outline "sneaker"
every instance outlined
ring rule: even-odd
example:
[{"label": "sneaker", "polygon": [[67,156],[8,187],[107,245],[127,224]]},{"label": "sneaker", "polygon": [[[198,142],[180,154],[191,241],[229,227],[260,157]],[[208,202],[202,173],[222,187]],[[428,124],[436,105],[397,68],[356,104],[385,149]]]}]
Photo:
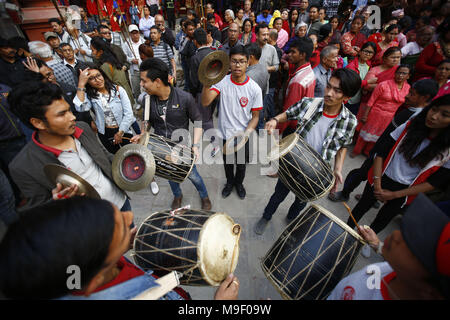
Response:
[{"label": "sneaker", "polygon": [[266,218],[261,218],[257,223],[254,228],[254,232],[259,235],[262,235],[264,232],[266,228],[268,223],[269,223],[269,220],[264,219]]},{"label": "sneaker", "polygon": [[240,199],[244,199],[246,195],[246,191],[243,185],[241,184],[235,186],[236,188],[237,193]]},{"label": "sneaker", "polygon": [[361,251],[361,255],[366,258],[369,258],[371,254],[371,249],[369,245],[367,244],[365,245],[364,245]]},{"label": "sneaker", "polygon": [[223,198],[227,198],[231,193],[233,189],[233,185],[227,183],[222,191],[222,196]]},{"label": "sneaker", "polygon": [[158,184],[154,181],[152,181],[150,185],[152,193],[154,194],[152,195],[157,195],[159,192],[159,188]]},{"label": "sneaker", "polygon": [[349,200],[349,196],[344,194],[343,191],[338,191],[340,192],[331,193],[331,191],[328,195],[328,197],[331,201],[338,202],[348,201]]},{"label": "sneaker", "polygon": [[215,146],[211,152],[211,157],[215,157],[219,152],[220,151],[220,147],[219,146]]}]

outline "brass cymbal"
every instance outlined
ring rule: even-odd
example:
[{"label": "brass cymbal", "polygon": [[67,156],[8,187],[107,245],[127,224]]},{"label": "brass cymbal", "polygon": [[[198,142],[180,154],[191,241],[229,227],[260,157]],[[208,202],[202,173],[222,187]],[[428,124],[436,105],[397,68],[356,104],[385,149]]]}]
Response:
[{"label": "brass cymbal", "polygon": [[156,166],[152,152],[146,146],[138,144],[128,144],[117,151],[113,159],[112,166],[112,175],[115,182],[121,189],[128,191],[137,191],[146,188],[151,182],[155,174]]},{"label": "brass cymbal", "polygon": [[78,175],[72,171],[63,166],[56,164],[48,164],[44,166],[44,172],[49,180],[55,183],[55,185],[60,182],[64,188],[69,187],[75,184],[78,186],[78,190],[77,195],[80,195],[84,193],[86,197],[101,199],[101,198],[97,191],[93,188],[91,184]]},{"label": "brass cymbal", "polygon": [[221,50],[217,50],[210,53],[205,57],[204,57],[199,66],[198,72],[198,76],[199,80],[202,84],[206,86],[210,86],[222,80],[228,72],[230,67],[229,58],[227,54]]}]

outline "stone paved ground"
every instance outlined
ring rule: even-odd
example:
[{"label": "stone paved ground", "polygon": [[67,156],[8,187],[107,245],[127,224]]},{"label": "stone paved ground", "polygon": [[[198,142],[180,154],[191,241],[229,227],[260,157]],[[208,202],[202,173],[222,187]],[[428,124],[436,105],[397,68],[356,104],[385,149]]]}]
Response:
[{"label": "stone paved ground", "polygon": [[[217,164],[210,165],[200,164],[198,169],[205,182],[213,206],[212,211],[227,213],[238,223],[243,227],[240,242],[240,251],[238,263],[235,274],[240,280],[240,289],[239,298],[255,300],[269,298],[273,300],[282,299],[271,283],[265,276],[260,265],[262,258],[271,247],[287,225],[285,221],[285,217],[290,206],[294,199],[294,195],[290,193],[274,215],[264,234],[260,236],[256,235],[253,230],[254,225],[261,216],[264,208],[273,192],[277,180],[260,174],[261,164],[248,164],[244,184],[248,194],[244,200],[239,199],[235,191],[226,199],[222,198],[221,191],[225,183],[225,176],[223,165]],[[131,194],[135,225],[140,225],[151,213],[169,209],[173,198],[168,182],[161,178],[155,177],[161,190],[155,197],[148,188]],[[183,206],[190,204],[192,208],[201,208],[201,203],[197,191],[190,181],[186,180],[181,186],[183,193]],[[342,203],[334,203],[325,197],[313,202],[320,205],[342,220],[346,221],[348,217],[348,212]],[[212,299],[215,291],[214,287],[208,287],[184,286],[194,299]],[[347,156],[343,171],[344,179],[350,170],[360,166],[364,160],[361,155],[353,159]],[[373,252],[369,260],[359,255],[353,270],[358,270],[370,263],[381,261],[381,257]],[[369,225],[374,218],[377,211],[372,208],[359,223]],[[398,228],[398,220],[394,219],[391,223],[380,235],[381,240],[394,229]],[[365,185],[361,184],[352,195],[347,204],[352,208],[357,204],[353,196],[362,192]],[[207,147],[205,141],[203,147]],[[215,157],[221,157],[220,153]]]}]

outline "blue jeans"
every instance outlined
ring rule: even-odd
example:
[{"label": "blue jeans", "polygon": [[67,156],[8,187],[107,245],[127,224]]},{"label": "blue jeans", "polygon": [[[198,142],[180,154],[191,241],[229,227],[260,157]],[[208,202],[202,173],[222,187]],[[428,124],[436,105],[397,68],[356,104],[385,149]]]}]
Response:
[{"label": "blue jeans", "polygon": [[[192,182],[199,193],[201,199],[208,197],[208,194],[203,180],[197,170],[196,165],[194,165],[192,170],[188,177],[191,182]],[[182,192],[180,186],[180,184],[169,180],[169,184],[172,190],[174,197],[180,197],[182,196]]]},{"label": "blue jeans", "polygon": [[257,127],[257,131],[258,133],[260,129],[264,129],[264,121],[265,115],[264,117],[267,108],[266,103],[266,96],[267,95],[263,94],[263,109],[261,109],[259,115],[259,119]]},{"label": "blue jeans", "polygon": [[[275,191],[271,197],[268,204],[264,210],[263,216],[266,220],[270,220],[280,204],[285,200],[290,191],[283,183],[279,178],[275,187]],[[307,203],[302,201],[297,197],[296,197],[288,212],[287,217],[289,219],[293,219],[298,216],[303,209]]]}]

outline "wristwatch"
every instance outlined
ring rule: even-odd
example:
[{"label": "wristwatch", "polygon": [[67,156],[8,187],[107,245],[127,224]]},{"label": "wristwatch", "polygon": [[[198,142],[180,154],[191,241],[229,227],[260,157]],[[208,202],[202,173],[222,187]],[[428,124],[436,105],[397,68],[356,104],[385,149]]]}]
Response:
[{"label": "wristwatch", "polygon": [[86,92],[86,88],[83,88],[77,87],[77,91],[81,91]]},{"label": "wristwatch", "polygon": [[275,117],[274,117],[269,120],[275,120],[278,126],[279,120]]}]

